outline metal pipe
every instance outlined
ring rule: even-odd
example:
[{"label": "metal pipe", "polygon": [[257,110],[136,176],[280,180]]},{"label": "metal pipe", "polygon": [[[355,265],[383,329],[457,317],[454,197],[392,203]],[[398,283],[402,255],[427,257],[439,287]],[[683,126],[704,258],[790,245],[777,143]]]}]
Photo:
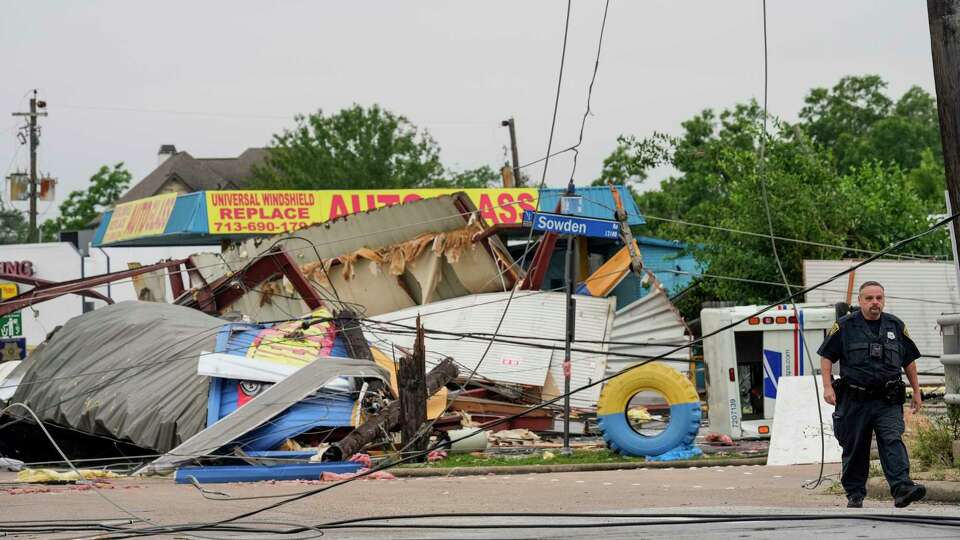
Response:
[{"label": "metal pipe", "polygon": [[[110,267],[110,258],[106,251],[101,247],[98,246],[98,248],[103,254],[106,259],[107,264],[106,269],[106,273],[108,274],[111,272]],[[112,294],[111,285],[109,281],[107,284],[107,296],[112,299]]]}]

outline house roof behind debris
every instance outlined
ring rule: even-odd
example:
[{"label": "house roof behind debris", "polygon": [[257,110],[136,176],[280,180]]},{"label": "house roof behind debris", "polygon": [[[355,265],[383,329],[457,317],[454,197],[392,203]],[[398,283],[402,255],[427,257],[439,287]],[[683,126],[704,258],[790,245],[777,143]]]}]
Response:
[{"label": "house roof behind debris", "polygon": [[148,197],[161,193],[169,180],[176,180],[184,184],[192,192],[210,190],[235,189],[245,186],[252,176],[254,166],[263,163],[267,154],[267,148],[249,148],[235,158],[196,158],[184,151],[177,152],[167,159],[119,198],[117,204]]}]

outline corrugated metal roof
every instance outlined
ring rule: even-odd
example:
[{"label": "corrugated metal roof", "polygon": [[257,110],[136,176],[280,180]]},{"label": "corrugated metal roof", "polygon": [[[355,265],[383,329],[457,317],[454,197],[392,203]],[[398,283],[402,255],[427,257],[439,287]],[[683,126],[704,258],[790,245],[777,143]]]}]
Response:
[{"label": "corrugated metal roof", "polygon": [[[576,306],[575,339],[587,341],[601,340],[609,341],[613,326],[613,314],[615,307],[613,298],[597,298],[585,296],[576,296]],[[589,384],[602,378],[606,369],[607,355],[571,351],[571,388],[575,389]],[[590,408],[596,406],[603,385],[597,385],[571,395],[571,406],[576,407]],[[563,366],[564,350],[561,348],[554,351],[551,358],[550,375],[561,391],[564,383]],[[608,343],[575,343],[573,347],[606,352],[609,348]],[[600,299],[604,302],[594,302]]]},{"label": "corrugated metal roof", "polygon": [[[428,365],[434,365],[446,356],[452,357],[461,367],[461,373],[468,373],[476,368],[477,376],[498,382],[541,386],[545,384],[548,372],[554,372],[556,385],[563,385],[562,363],[565,328],[565,297],[563,293],[536,291],[517,291],[513,297],[500,328],[500,335],[543,339],[532,343],[553,346],[554,350],[495,341],[484,358],[487,338],[451,340],[451,336],[427,334]],[[372,317],[380,321],[414,325],[417,313],[421,314],[425,329],[464,333],[493,333],[505,309],[509,291],[461,297]],[[613,299],[577,296],[577,316],[576,339],[606,341],[613,314]],[[577,353],[572,356],[573,365],[572,384],[574,388],[596,380],[602,375],[605,365],[605,356]],[[389,351],[391,344],[410,349],[415,337],[409,334],[392,334],[368,328],[364,331],[373,346],[387,345],[384,350]],[[594,406],[600,390],[596,387],[573,398],[581,406]],[[606,352],[605,345],[588,344],[582,347]],[[389,331],[397,328],[383,324],[379,329]]]},{"label": "corrugated metal roof", "polygon": [[[576,187],[576,194],[583,197],[583,211],[576,215],[604,219],[614,219],[614,212],[616,205],[614,198],[609,187]],[[617,186],[621,199],[628,214],[628,224],[632,226],[641,225],[646,222],[640,212],[632,195],[627,186]],[[540,190],[539,197],[538,209],[547,212],[553,212],[556,208],[560,197],[566,193],[566,188],[548,188]]]},{"label": "corrugated metal roof", "polygon": [[[878,281],[884,286],[886,297],[885,311],[893,314],[903,320],[922,354],[938,356],[942,354],[942,341],[937,319],[942,314],[960,312],[960,293],[958,289],[956,272],[952,263],[920,261],[876,261],[856,270],[853,286],[853,303],[855,303],[859,286],[865,281]],[[853,260],[804,260],[804,287],[812,286],[858,263]],[[848,278],[844,276],[821,288],[807,294],[806,301],[832,303],[845,301]],[[918,362],[918,371],[942,373],[944,368],[937,358],[921,358]]]},{"label": "corrugated metal roof", "polygon": [[[611,353],[619,352],[650,357],[656,357],[690,341],[690,337],[686,334],[687,328],[680,314],[670,301],[663,287],[654,281],[651,285],[649,294],[617,311],[613,326],[610,349]],[[690,349],[686,348],[668,355],[664,363],[682,372],[689,372]],[[610,375],[642,360],[619,357],[612,355],[608,358],[606,374]],[[616,342],[628,342],[632,345],[617,344]]]}]

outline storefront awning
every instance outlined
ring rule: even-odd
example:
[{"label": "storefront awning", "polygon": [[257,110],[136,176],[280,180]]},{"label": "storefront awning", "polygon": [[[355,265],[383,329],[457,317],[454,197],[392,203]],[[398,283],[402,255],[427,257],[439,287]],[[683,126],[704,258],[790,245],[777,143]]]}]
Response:
[{"label": "storefront awning", "polygon": [[[482,218],[490,225],[521,223],[523,210],[553,210],[565,189],[505,188],[488,189],[453,189],[266,191],[251,190],[198,192],[182,195],[168,193],[125,203],[105,213],[93,239],[92,246],[218,245],[223,241],[278,234],[362,211],[463,191],[474,202]],[[582,216],[612,219],[615,201],[608,187],[584,187],[576,191],[584,198]],[[618,186],[632,226],[643,224],[644,221],[627,187]]]}]

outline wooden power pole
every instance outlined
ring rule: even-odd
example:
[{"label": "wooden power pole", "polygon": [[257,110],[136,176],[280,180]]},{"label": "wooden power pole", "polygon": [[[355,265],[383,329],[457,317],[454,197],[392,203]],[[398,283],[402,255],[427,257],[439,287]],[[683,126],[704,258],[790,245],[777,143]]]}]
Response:
[{"label": "wooden power pole", "polygon": [[[928,0],[927,4],[933,66],[941,136],[945,169],[945,175],[950,211],[956,212],[960,211],[960,0]],[[960,220],[954,220],[951,225],[954,242],[960,241]],[[960,262],[956,258],[957,246],[954,245],[955,265],[960,273]]]},{"label": "wooden power pole", "polygon": [[520,175],[520,168],[516,136],[515,119],[512,117],[501,122],[501,126],[509,128],[509,133],[511,145],[511,152],[513,168],[513,186],[522,187],[522,179]]},{"label": "wooden power pole", "polygon": [[47,112],[39,112],[38,109],[45,109],[47,103],[37,98],[37,91],[33,89],[33,96],[30,100],[30,112],[16,112],[12,115],[28,117],[27,127],[30,150],[30,182],[29,205],[29,233],[28,242],[33,243],[39,242],[39,234],[37,226],[37,205],[38,189],[37,166],[37,148],[39,144],[39,131],[36,120],[40,116],[46,116]]}]

